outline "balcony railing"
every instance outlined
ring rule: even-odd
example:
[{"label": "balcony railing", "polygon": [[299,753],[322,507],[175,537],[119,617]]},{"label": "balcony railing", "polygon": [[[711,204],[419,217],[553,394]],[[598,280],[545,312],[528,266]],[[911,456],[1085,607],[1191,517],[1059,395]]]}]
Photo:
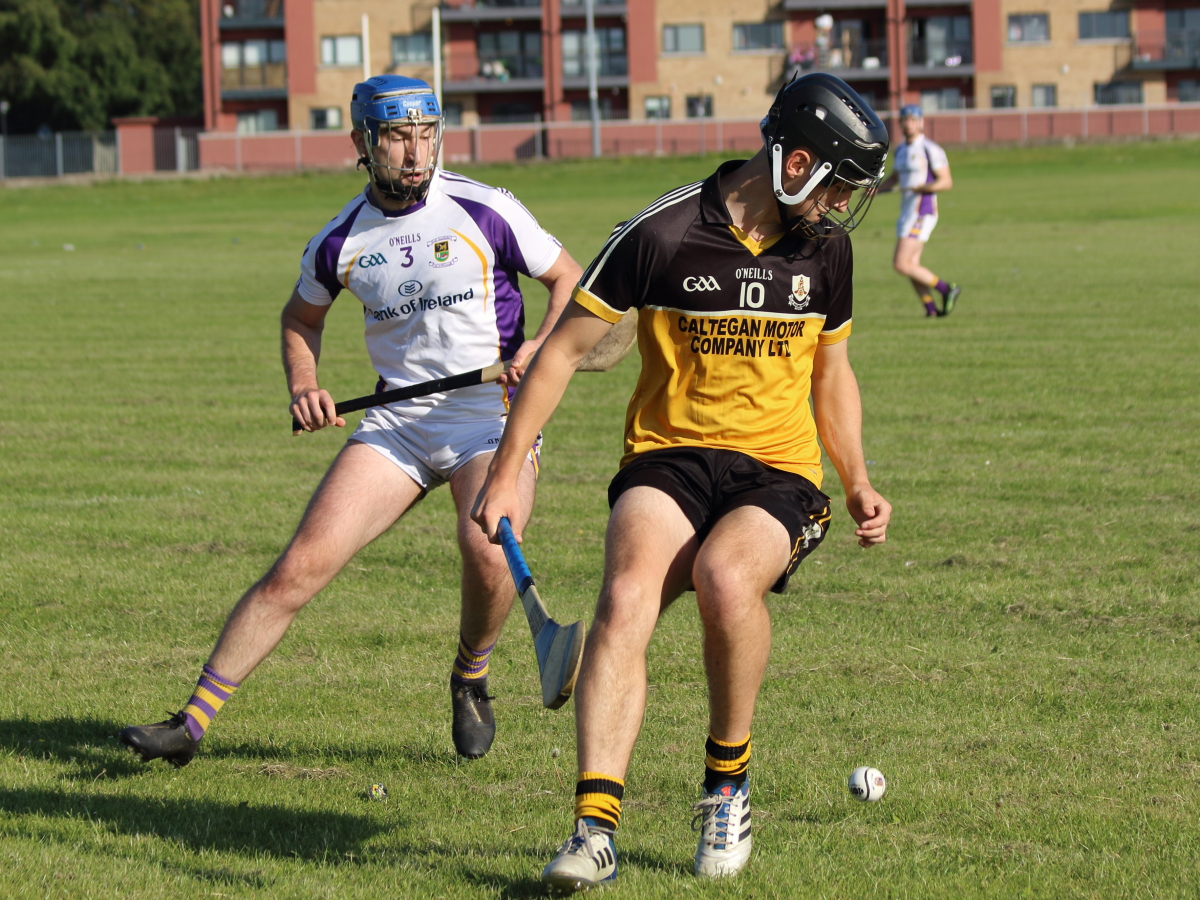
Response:
[{"label": "balcony railing", "polygon": [[480,52],[478,76],[487,80],[506,81],[514,79],[542,78],[542,57],[540,53],[494,53]]},{"label": "balcony railing", "polygon": [[1176,31],[1139,31],[1134,35],[1132,65],[1133,69],[1185,69],[1200,68],[1200,31],[1192,30],[1178,30]]},{"label": "balcony railing", "polygon": [[888,64],[887,43],[886,39],[847,39],[840,42],[832,42],[826,45],[818,43],[798,46],[788,55],[787,68],[790,73],[818,70],[834,72],[844,76],[850,72],[861,77],[872,77],[872,73],[879,69],[877,77],[884,79],[888,78]]},{"label": "balcony railing", "polygon": [[225,29],[264,28],[282,28],[284,24],[284,13],[283,0],[225,0],[221,4],[220,28]]},{"label": "balcony railing", "polygon": [[937,39],[924,38],[910,40],[908,65],[917,67],[953,69],[964,66],[969,66],[973,64],[972,43],[970,39]]},{"label": "balcony railing", "polygon": [[228,93],[265,94],[286,93],[287,83],[286,63],[277,62],[258,65],[248,65],[221,69],[221,89],[223,94]]}]

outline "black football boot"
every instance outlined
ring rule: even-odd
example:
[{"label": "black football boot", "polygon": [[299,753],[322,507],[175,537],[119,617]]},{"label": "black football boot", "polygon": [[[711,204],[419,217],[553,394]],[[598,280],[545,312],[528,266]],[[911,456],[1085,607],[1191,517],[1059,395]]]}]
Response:
[{"label": "black football boot", "polygon": [[194,758],[199,744],[193,740],[186,726],[186,715],[181,711],[174,714],[167,720],[158,723],[140,726],[128,726],[120,732],[118,739],[146,762],[161,758],[177,767],[184,767]]},{"label": "black football boot", "polygon": [[487,694],[486,678],[465,684],[451,680],[452,711],[452,736],[457,753],[463,757],[473,759],[484,756],[493,744],[496,728],[491,702],[493,698]]}]

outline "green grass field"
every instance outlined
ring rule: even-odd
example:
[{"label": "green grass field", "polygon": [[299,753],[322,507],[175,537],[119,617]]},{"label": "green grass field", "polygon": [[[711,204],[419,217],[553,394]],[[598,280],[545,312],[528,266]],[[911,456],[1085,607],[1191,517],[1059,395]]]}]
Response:
[{"label": "green grass field", "polygon": [[[926,322],[911,289],[889,269],[896,196],[883,196],[856,237],[857,289],[851,356],[861,383],[873,482],[896,506],[889,543],[868,553],[856,547],[840,501],[831,536],[780,597],[771,597],[775,643],[754,733],[755,854],[751,868],[727,884],[692,879],[690,812],[702,770],[706,704],[695,606],[686,595],[663,619],[650,651],[651,703],[629,776],[617,897],[857,898],[1061,897],[1195,897],[1200,883],[1200,754],[1197,655],[1200,650],[1200,302],[1200,143],[1180,142],[951,152],[956,182],[924,261],[966,289],[953,317]],[[362,184],[352,174],[0,190],[0,675],[9,686],[0,697],[0,896],[486,898],[539,896],[538,872],[569,829],[574,770],[572,710],[543,711],[525,621],[512,617],[492,663],[500,732],[490,756],[459,763],[451,748],[446,680],[456,641],[458,572],[449,491],[436,492],[365,552],[303,612],[282,645],[226,707],[188,769],[137,763],[112,738],[122,724],[157,720],[184,703],[229,607],[280,551],[343,435],[289,436],[276,317],[294,282],[301,248]],[[607,482],[615,470],[637,354],[610,374],[578,375],[548,431],[539,502],[524,546],[543,593],[559,617],[590,616],[599,583]],[[509,187],[586,263],[612,226],[667,189],[710,172],[715,159],[605,161],[471,170],[473,176]],[[356,303],[337,303],[326,333],[322,380],[340,398],[372,388]],[[878,765],[891,781],[882,803],[859,805],[846,793],[845,777],[858,764]],[[390,788],[385,804],[366,799],[372,781]]]}]

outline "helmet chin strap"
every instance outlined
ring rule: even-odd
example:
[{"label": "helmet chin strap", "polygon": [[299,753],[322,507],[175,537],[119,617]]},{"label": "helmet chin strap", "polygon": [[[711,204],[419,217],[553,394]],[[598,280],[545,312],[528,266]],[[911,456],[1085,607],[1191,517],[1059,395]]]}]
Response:
[{"label": "helmet chin strap", "polygon": [[809,179],[797,193],[789,194],[784,190],[782,182],[783,156],[783,149],[779,143],[774,143],[771,149],[772,189],[777,202],[789,206],[795,206],[807,199],[820,182],[832,172],[833,168],[830,163],[813,159],[818,164],[815,168]]},{"label": "helmet chin strap", "polygon": [[833,168],[830,163],[813,160],[821,164],[816,165],[813,172],[808,180],[796,194],[788,194],[782,185],[783,151],[781,144],[774,143],[771,148],[771,161],[773,196],[776,202],[781,225],[789,231],[797,228],[808,235],[812,230],[811,223],[807,222],[804,216],[795,217],[796,221],[789,224],[788,207],[794,207],[808,199],[823,179],[831,173]]}]

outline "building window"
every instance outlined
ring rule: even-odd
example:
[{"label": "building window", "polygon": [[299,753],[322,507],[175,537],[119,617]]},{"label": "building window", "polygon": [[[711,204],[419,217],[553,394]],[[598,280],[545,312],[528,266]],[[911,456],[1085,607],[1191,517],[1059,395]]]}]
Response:
[{"label": "building window", "polygon": [[273,109],[260,110],[238,113],[237,122],[237,134],[251,134],[278,130],[278,112]]},{"label": "building window", "polygon": [[327,108],[314,108],[310,110],[310,121],[312,130],[334,130],[342,128],[341,110],[338,106]]},{"label": "building window", "polygon": [[766,22],[733,24],[733,47],[734,51],[755,50],[780,50],[784,49],[783,28],[783,23],[779,21]]},{"label": "building window", "polygon": [[1094,99],[1096,104],[1102,105],[1125,104],[1141,104],[1143,100],[1141,82],[1110,82],[1112,83],[1094,85]]},{"label": "building window", "polygon": [[936,16],[912,19],[912,37],[909,53],[909,63],[916,66],[953,68],[972,62],[971,20],[969,16]]},{"label": "building window", "polygon": [[963,98],[957,87],[921,91],[921,108],[924,113],[936,112],[943,110],[956,110],[964,107]]},{"label": "building window", "polygon": [[426,33],[419,33],[408,35],[392,35],[392,60],[394,65],[432,62],[432,42],[431,35]]},{"label": "building window", "polygon": [[489,79],[506,80],[510,78],[542,78],[541,33],[536,31],[481,32],[477,39],[477,51],[480,64],[480,76]]},{"label": "building window", "polygon": [[443,104],[442,110],[445,124],[451,126],[458,126],[462,124],[463,112],[463,104],[460,102],[448,102]]},{"label": "building window", "polygon": [[686,96],[686,114],[688,118],[711,118],[713,115],[713,100],[711,95]]},{"label": "building window", "polygon": [[344,35],[342,36],[329,36],[321,38],[321,64],[327,66],[358,66],[362,64],[362,54],[361,35]]},{"label": "building window", "polygon": [[1080,12],[1078,18],[1079,32],[1078,36],[1080,40],[1098,39],[1126,39],[1130,37],[1128,11],[1124,10],[1095,12]]},{"label": "building window", "polygon": [[704,53],[704,24],[687,24],[685,25],[664,25],[662,32],[662,47],[663,53],[700,54]]},{"label": "building window", "polygon": [[1188,79],[1179,81],[1177,87],[1177,100],[1180,102],[1200,102],[1200,81],[1196,80]]},{"label": "building window", "polygon": [[658,96],[645,96],[644,103],[645,117],[648,119],[669,119],[671,111],[671,98],[667,95],[662,95]]},{"label": "building window", "polygon": [[286,88],[286,43],[282,40],[249,40],[237,42],[226,42],[221,44],[222,75],[221,84],[223,90],[236,90],[242,88]]},{"label": "building window", "polygon": [[1012,108],[1016,106],[1016,87],[1009,85],[994,85],[990,89],[991,108]]},{"label": "building window", "polygon": [[1008,42],[1013,43],[1049,42],[1048,14],[1041,13],[1039,14],[1028,14],[1008,15]]},{"label": "building window", "polygon": [[1057,106],[1057,89],[1055,84],[1034,84],[1031,89],[1031,106],[1038,108],[1051,108]]},{"label": "building window", "polygon": [[[598,48],[598,59],[597,74],[601,76],[625,76],[628,71],[624,29],[620,27],[602,28],[597,27],[595,31]],[[587,77],[587,72],[585,55],[586,31],[562,31],[563,73],[564,78]]]}]

